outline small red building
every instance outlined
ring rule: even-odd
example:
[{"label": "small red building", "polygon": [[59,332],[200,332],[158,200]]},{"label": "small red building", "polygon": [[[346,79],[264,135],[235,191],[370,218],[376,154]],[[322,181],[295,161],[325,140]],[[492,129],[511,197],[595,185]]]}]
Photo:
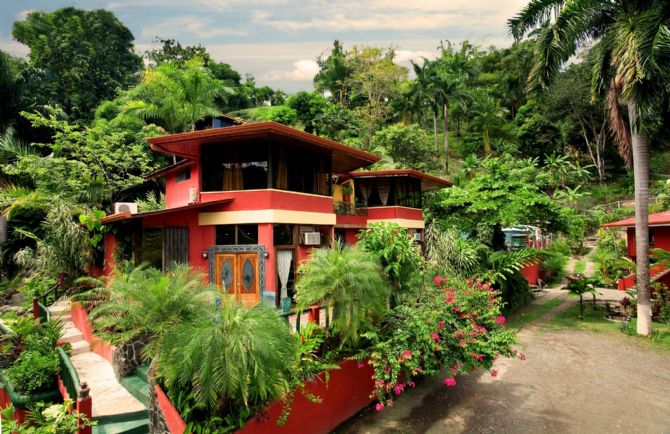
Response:
[{"label": "small red building", "polygon": [[[670,251],[670,211],[664,211],[659,213],[649,214],[648,219],[650,248],[658,248]],[[628,256],[635,261],[636,257],[635,217],[631,217],[619,221],[608,223],[601,226],[604,228],[625,228],[627,235],[627,246]],[[650,268],[650,276],[654,282],[659,281],[670,286],[670,275],[664,267],[658,265]],[[618,287],[621,291],[636,286],[636,274],[632,274],[618,281]]]},{"label": "small red building", "polygon": [[210,282],[220,285],[247,306],[262,301],[278,306],[292,297],[296,265],[306,259],[311,248],[330,244],[336,236],[348,243],[355,243],[355,234],[373,221],[391,221],[409,229],[419,242],[423,237],[422,192],[450,186],[448,181],[412,170],[354,172],[379,160],[373,154],[273,122],[252,123],[156,137],[148,139],[152,151],[178,156],[182,161],[151,174],[148,179],[165,177],[166,209],[139,213],[124,211],[105,217],[104,223],[112,226],[105,239],[105,269],[109,273],[119,257],[164,268],[172,262],[186,263],[208,274]]}]

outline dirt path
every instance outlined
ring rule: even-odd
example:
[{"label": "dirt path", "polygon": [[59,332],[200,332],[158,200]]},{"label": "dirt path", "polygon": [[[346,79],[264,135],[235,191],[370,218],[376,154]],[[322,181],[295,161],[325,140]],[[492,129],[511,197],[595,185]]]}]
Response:
[{"label": "dirt path", "polygon": [[[543,326],[555,315],[575,301],[570,299],[526,326],[519,333],[520,348],[528,360],[502,360],[497,363],[498,376],[494,378],[485,372],[459,377],[456,388],[447,389],[440,378],[425,379],[413,390],[401,397],[394,407],[377,414],[373,409],[366,409],[338,428],[339,433],[575,433],[670,433],[670,356],[643,349],[637,345],[621,342],[608,336],[573,330],[554,330]],[[539,302],[546,302],[548,298],[565,297],[564,291],[550,291]]]}]

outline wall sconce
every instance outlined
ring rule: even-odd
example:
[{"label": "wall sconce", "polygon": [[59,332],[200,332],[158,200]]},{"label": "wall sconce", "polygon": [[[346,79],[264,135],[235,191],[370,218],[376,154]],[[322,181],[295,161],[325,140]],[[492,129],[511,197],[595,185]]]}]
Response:
[{"label": "wall sconce", "polygon": [[265,259],[269,259],[270,255],[269,252],[265,251],[263,255],[263,256]]},{"label": "wall sconce", "polygon": [[208,257],[208,250],[203,250],[201,253],[201,255],[203,259],[207,259]]}]

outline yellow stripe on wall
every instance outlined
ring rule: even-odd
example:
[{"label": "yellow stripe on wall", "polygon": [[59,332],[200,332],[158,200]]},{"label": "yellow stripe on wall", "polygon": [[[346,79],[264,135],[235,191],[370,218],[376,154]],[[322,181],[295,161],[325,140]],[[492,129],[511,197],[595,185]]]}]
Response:
[{"label": "yellow stripe on wall", "polygon": [[203,212],[199,214],[199,225],[214,225],[235,224],[258,223],[276,223],[299,224],[330,225],[335,225],[336,221],[336,214],[282,210],[250,210],[248,211],[231,211],[209,212]]}]

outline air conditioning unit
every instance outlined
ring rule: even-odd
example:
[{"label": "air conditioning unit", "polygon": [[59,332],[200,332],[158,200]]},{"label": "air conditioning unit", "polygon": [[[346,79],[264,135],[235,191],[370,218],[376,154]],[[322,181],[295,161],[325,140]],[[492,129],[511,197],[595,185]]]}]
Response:
[{"label": "air conditioning unit", "polygon": [[132,214],[136,214],[138,211],[138,207],[136,203],[130,202],[118,202],[113,204],[114,213],[116,214],[125,212],[129,212]]},{"label": "air conditioning unit", "polygon": [[304,233],[303,234],[303,244],[306,245],[321,245],[321,233],[319,232],[306,232]]},{"label": "air conditioning unit", "polygon": [[198,202],[198,189],[194,187],[193,187],[189,189],[189,204],[193,204]]},{"label": "air conditioning unit", "polygon": [[421,232],[415,232],[413,235],[413,237],[414,241],[418,242],[422,241],[422,236]]}]

